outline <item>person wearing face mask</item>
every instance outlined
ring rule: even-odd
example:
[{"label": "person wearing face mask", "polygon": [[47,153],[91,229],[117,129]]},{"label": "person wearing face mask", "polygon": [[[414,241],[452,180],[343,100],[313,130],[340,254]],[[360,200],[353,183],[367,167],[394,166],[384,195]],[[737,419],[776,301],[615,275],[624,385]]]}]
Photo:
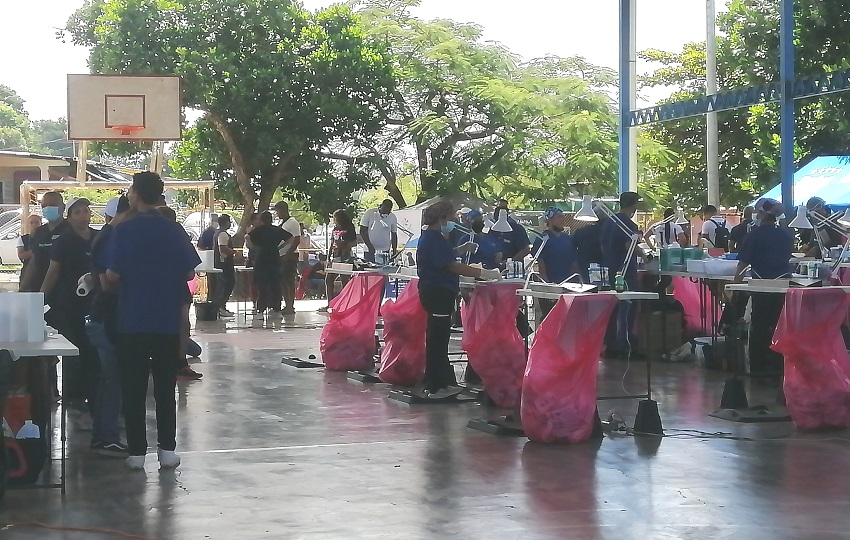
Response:
[{"label": "person wearing face mask", "polygon": [[46,192],[41,199],[42,215],[47,223],[38,227],[35,231],[31,231],[30,244],[32,255],[27,271],[23,273],[20,290],[24,292],[36,292],[40,291],[48,270],[53,244],[62,234],[69,230],[70,226],[64,218],[65,206],[61,192]]},{"label": "person wearing face mask", "polygon": [[502,254],[503,262],[510,258],[516,261],[523,260],[529,254],[531,249],[529,237],[523,226],[521,225],[509,215],[508,201],[500,198],[494,210],[494,221],[498,221],[499,217],[502,212],[508,213],[507,220],[511,228],[511,232],[500,232],[491,230],[488,234],[492,236],[497,243]]},{"label": "person wearing face mask", "polygon": [[397,253],[397,217],[392,213],[393,203],[390,199],[386,199],[376,208],[370,209],[363,214],[360,223],[360,234],[366,247],[365,260],[375,263],[375,252],[389,252],[391,257]]},{"label": "person wearing face mask", "polygon": [[471,264],[480,264],[484,268],[491,269],[498,268],[502,262],[502,255],[494,239],[489,235],[483,233],[484,225],[483,215],[480,211],[472,209],[465,213],[463,218],[465,227],[466,226],[474,233],[470,239],[470,234],[463,234],[457,235],[458,248],[462,249],[467,242],[472,242],[476,244],[477,248],[474,253],[470,253],[468,262]]},{"label": "person wearing face mask", "polygon": [[[815,238],[813,229],[804,229],[800,231],[800,235],[803,246],[802,249],[806,257],[822,258],[828,256],[830,248],[842,246],[844,242],[841,234],[831,228],[820,225],[821,221],[831,215],[832,211],[823,198],[818,197],[811,197],[806,204],[806,208],[811,216],[811,220],[818,228],[820,242]],[[820,252],[822,246],[825,253]]]},{"label": "person wearing face mask", "polygon": [[[62,397],[68,399],[73,409],[83,412],[93,413],[95,391],[99,362],[96,351],[89,341],[85,326],[85,318],[89,312],[91,298],[88,294],[80,296],[77,291],[81,278],[90,272],[90,257],[92,242],[98,232],[90,227],[91,214],[90,203],[86,198],[70,200],[67,206],[67,223],[71,226],[53,243],[48,270],[41,288],[50,309],[45,316],[46,322],[57,330],[79,349],[77,360],[63,361],[63,377],[67,377],[66,387],[69,395]],[[92,421],[84,414],[78,419],[80,423],[87,425]],[[84,401],[88,406],[83,409]]]},{"label": "person wearing face mask", "polygon": [[[562,210],[556,207],[550,207],[543,213],[547,228],[542,237],[536,240],[531,253],[538,254],[538,263],[540,278],[549,283],[560,283],[579,272],[576,248],[570,235],[565,232],[565,216]],[[555,301],[542,299],[538,302],[544,318],[555,305]]]},{"label": "person wearing face mask", "polygon": [[420,301],[428,316],[426,335],[426,366],[423,390],[427,396],[442,397],[448,388],[457,384],[456,376],[448,358],[448,351],[451,329],[451,318],[459,291],[459,275],[483,279],[498,279],[502,276],[498,270],[477,268],[456,261],[456,252],[447,238],[454,228],[452,204],[447,201],[439,201],[426,208],[423,214],[424,229],[420,237],[416,254]]},{"label": "person wearing face mask", "polygon": [[[748,266],[754,278],[765,279],[776,279],[790,276],[792,268],[789,261],[793,250],[793,238],[788,231],[777,224],[778,219],[784,212],[784,206],[779,201],[763,198],[756,202],[755,211],[759,226],[752,229],[743,242],[738,253],[738,264],[734,280],[737,284],[743,281]],[[784,304],[784,295],[765,293],[751,293],[751,318],[749,340],[750,373],[755,376],[764,375],[773,375],[782,371],[784,357],[771,349],[773,333],[778,323]]]}]

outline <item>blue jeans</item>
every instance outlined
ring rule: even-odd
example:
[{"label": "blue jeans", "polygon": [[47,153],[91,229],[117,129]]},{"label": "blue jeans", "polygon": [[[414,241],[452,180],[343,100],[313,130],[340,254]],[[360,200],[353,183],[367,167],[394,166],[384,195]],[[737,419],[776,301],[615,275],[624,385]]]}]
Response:
[{"label": "blue jeans", "polygon": [[109,338],[102,323],[86,317],[86,330],[91,344],[97,349],[100,360],[100,375],[95,394],[94,404],[92,408],[93,424],[92,440],[108,443],[120,442],[120,436],[118,424],[121,408],[121,388],[118,368],[116,348]]}]

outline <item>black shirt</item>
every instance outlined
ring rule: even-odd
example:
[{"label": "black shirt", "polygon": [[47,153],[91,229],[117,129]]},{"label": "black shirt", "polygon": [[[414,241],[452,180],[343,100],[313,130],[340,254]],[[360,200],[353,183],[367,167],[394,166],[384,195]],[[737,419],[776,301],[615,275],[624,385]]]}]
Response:
[{"label": "black shirt", "polygon": [[215,241],[214,248],[215,256],[214,254],[215,262],[214,267],[228,271],[232,271],[234,268],[234,254],[224,254],[220,251],[219,236],[221,233],[227,234],[228,239],[226,247],[233,249],[232,237],[225,231],[220,230],[216,233],[214,241]]},{"label": "black shirt", "polygon": [[276,268],[279,264],[279,245],[293,237],[290,233],[281,228],[268,224],[264,224],[251,231],[248,235],[254,247],[255,251],[254,267],[263,269],[268,268]]},{"label": "black shirt", "polygon": [[76,294],[79,279],[91,270],[90,257],[92,243],[99,231],[89,228],[89,239],[84,238],[70,228],[54,241],[51,260],[61,264],[60,274],[47,299],[47,303],[52,307],[65,311],[83,314],[88,313],[90,296],[81,297]]},{"label": "black shirt", "polygon": [[747,221],[743,221],[738,225],[734,226],[730,231],[729,237],[731,241],[735,242],[735,250],[740,250],[742,243],[750,231],[752,224],[752,220]]},{"label": "black shirt", "polygon": [[30,241],[30,246],[33,253],[33,263],[30,272],[34,274],[30,282],[31,286],[28,292],[39,292],[46,276],[50,263],[54,241],[71,228],[69,223],[64,220],[51,231],[48,224],[41,225],[31,234]]},{"label": "black shirt", "polygon": [[332,252],[333,256],[342,260],[348,260],[351,256],[351,246],[345,250],[342,250],[340,245],[352,242],[356,239],[357,235],[353,225],[353,224],[347,227],[335,227],[332,232]]},{"label": "black shirt", "polygon": [[591,263],[602,264],[603,260],[601,245],[602,221],[597,223],[579,228],[573,235],[573,242],[576,248],[579,265],[585,268]]}]

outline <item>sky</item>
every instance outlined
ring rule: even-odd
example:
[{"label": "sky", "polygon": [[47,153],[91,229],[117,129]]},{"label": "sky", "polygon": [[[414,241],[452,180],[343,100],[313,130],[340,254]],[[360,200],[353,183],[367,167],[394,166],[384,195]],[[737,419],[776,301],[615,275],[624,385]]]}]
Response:
[{"label": "sky", "polygon": [[[423,19],[446,18],[462,22],[473,22],[483,27],[483,39],[500,42],[513,52],[527,59],[551,54],[561,56],[582,56],[594,64],[615,68],[618,64],[618,0],[609,0],[423,0],[413,14]],[[0,0],[4,6],[0,24],[0,83],[11,87],[22,96],[31,120],[66,117],[66,73],[88,73],[87,50],[55,39],[56,29],[63,26],[70,15],[82,2],[78,0]],[[651,48],[677,52],[685,43],[705,40],[705,0],[637,0],[637,50]],[[333,4],[331,0],[303,0],[307,8],[314,9]],[[649,69],[639,63],[638,72]],[[718,7],[726,2],[717,0]]]}]

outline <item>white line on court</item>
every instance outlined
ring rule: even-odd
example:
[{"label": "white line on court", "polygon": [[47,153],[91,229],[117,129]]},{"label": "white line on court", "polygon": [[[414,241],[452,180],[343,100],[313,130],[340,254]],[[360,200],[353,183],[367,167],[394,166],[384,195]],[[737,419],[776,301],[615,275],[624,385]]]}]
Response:
[{"label": "white line on court", "polygon": [[261,452],[291,450],[315,449],[324,448],[351,447],[356,446],[379,445],[417,443],[427,442],[429,440],[423,439],[416,440],[382,441],[363,442],[341,443],[306,445],[298,445],[271,447],[250,448],[228,449],[199,450],[191,451],[180,451],[179,455],[202,454],[220,454],[242,452]]}]

